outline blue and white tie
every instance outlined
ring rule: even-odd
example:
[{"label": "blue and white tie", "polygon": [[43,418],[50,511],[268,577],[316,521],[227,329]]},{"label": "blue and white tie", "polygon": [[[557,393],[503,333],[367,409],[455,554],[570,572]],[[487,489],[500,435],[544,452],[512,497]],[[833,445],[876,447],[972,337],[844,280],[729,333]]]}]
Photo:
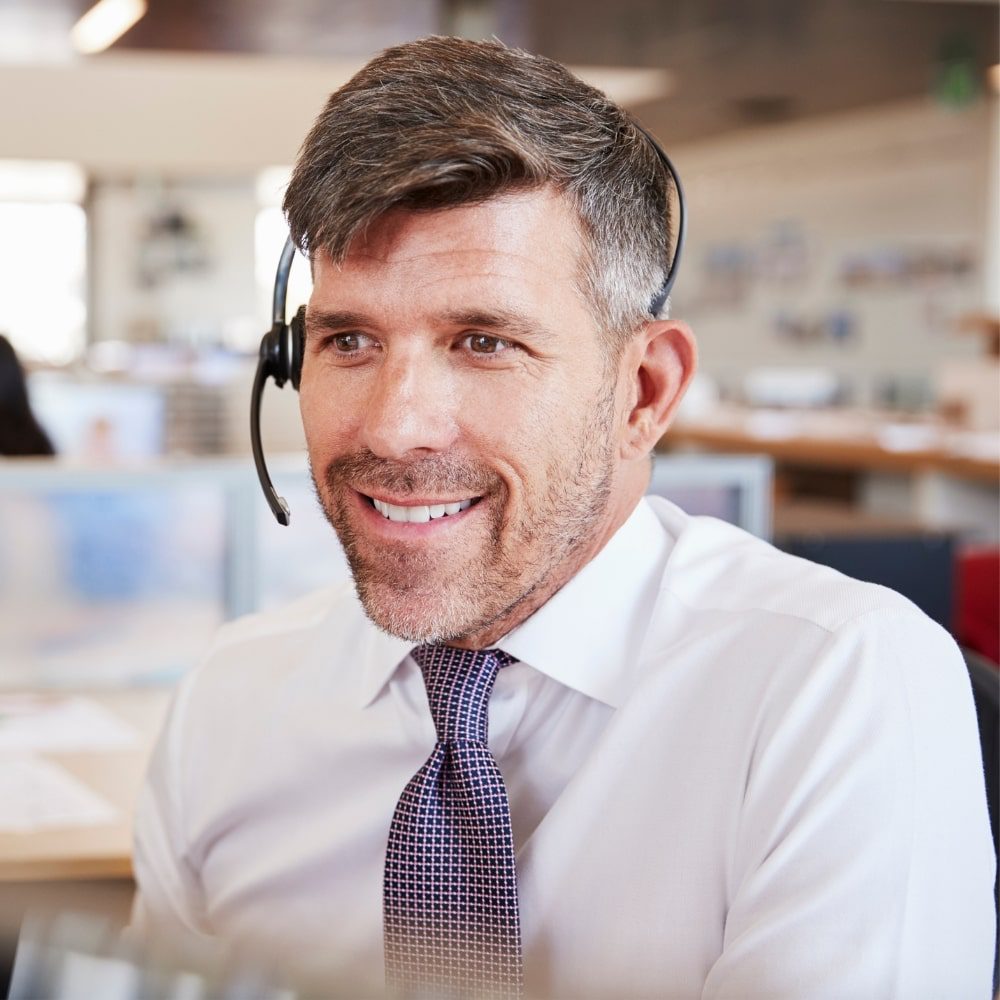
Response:
[{"label": "blue and white tie", "polygon": [[430,757],[404,789],[392,820],[387,847],[384,886],[384,924],[387,985],[399,994],[441,997],[518,997],[524,992],[516,870],[508,797],[501,773],[488,747],[488,702],[499,669],[514,659],[499,650],[470,651],[441,646],[420,646],[412,654],[423,674],[438,741]]}]

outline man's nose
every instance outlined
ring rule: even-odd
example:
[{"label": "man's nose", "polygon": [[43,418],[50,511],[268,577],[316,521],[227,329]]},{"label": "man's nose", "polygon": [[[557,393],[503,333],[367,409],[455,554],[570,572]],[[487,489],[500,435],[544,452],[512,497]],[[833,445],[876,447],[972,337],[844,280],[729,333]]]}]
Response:
[{"label": "man's nose", "polygon": [[401,358],[384,362],[375,375],[366,401],[362,431],[362,443],[378,456],[390,459],[404,459],[416,453],[446,450],[454,441],[457,433],[455,389],[446,375],[432,361]]}]

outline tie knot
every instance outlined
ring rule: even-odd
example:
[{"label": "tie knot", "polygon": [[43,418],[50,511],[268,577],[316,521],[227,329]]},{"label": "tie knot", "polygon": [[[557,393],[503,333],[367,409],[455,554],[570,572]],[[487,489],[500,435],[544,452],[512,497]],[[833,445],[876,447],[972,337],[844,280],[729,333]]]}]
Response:
[{"label": "tie knot", "polygon": [[476,651],[459,649],[442,645],[423,645],[415,648],[411,654],[423,673],[431,713],[439,741],[444,742],[463,739],[486,743],[488,735],[488,703],[498,671],[503,666],[514,661],[514,657],[497,649]]}]

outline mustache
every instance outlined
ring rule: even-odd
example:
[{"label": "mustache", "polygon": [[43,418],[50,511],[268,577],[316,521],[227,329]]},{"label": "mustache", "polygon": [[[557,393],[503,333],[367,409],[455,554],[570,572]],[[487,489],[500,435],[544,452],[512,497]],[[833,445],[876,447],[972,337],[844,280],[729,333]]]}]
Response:
[{"label": "mustache", "polygon": [[325,481],[331,491],[344,484],[368,495],[383,491],[402,497],[414,495],[441,494],[477,496],[503,489],[503,481],[495,471],[480,463],[455,455],[440,454],[414,461],[402,462],[378,457],[368,449],[341,456],[331,461],[325,471]]}]

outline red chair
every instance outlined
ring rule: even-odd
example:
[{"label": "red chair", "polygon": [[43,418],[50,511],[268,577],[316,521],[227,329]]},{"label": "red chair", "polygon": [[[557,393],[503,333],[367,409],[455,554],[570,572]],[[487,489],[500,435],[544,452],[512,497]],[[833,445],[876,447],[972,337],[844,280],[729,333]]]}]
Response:
[{"label": "red chair", "polygon": [[988,659],[995,665],[1000,665],[1000,547],[964,549],[957,561],[954,635],[961,646],[973,650]]}]

